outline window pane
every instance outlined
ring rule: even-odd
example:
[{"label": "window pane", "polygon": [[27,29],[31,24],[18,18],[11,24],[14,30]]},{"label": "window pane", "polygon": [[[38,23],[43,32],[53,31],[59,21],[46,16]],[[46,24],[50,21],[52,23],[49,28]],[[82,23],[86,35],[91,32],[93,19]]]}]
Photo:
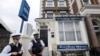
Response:
[{"label": "window pane", "polygon": [[79,41],[83,40],[81,38],[81,34],[79,24],[79,22],[75,22],[76,32],[78,42]]},{"label": "window pane", "polygon": [[63,23],[61,22],[59,22],[59,31],[63,31]]},{"label": "window pane", "polygon": [[75,41],[75,36],[74,31],[69,31],[65,32],[66,41]]},{"label": "window pane", "polygon": [[88,3],[88,0],[83,0],[83,2]]},{"label": "window pane", "polygon": [[79,22],[75,22],[76,31],[80,31],[79,24]]},{"label": "window pane", "polygon": [[59,35],[60,39],[59,37],[60,41],[64,41],[64,36],[63,27],[63,23],[62,22],[58,22],[59,26]]},{"label": "window pane", "polygon": [[73,24],[73,22],[64,22],[65,34],[66,41],[75,41],[75,34]]},{"label": "window pane", "polygon": [[66,13],[60,13],[60,15],[66,15]]},{"label": "window pane", "polygon": [[48,6],[53,6],[53,1],[47,1],[46,4]]},{"label": "window pane", "polygon": [[59,31],[59,35],[60,39],[59,37],[60,41],[64,41],[64,32],[63,31]]},{"label": "window pane", "polygon": [[52,1],[48,1],[47,4],[48,6],[52,6]]},{"label": "window pane", "polygon": [[74,31],[73,22],[64,22],[64,25],[65,31]]},{"label": "window pane", "polygon": [[58,6],[62,6],[60,7],[65,6],[66,6],[65,3],[67,2],[63,1],[58,1]]},{"label": "window pane", "polygon": [[64,6],[64,1],[59,1],[59,5],[62,6]]},{"label": "window pane", "polygon": [[53,13],[47,13],[47,18],[53,18]]},{"label": "window pane", "polygon": [[76,31],[78,41],[81,41],[82,40],[81,37],[80,31]]}]

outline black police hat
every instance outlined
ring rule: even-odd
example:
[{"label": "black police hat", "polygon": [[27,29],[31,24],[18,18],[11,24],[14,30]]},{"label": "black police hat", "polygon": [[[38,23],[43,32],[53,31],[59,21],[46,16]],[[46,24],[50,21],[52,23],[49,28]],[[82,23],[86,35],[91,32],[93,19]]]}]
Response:
[{"label": "black police hat", "polygon": [[13,35],[12,38],[15,39],[20,39],[20,35]]}]

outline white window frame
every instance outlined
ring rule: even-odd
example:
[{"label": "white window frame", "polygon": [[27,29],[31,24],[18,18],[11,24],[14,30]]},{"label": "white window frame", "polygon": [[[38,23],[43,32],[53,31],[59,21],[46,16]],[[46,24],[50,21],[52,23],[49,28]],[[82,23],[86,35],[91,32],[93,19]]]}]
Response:
[{"label": "white window frame", "polygon": [[[60,0],[58,2],[58,7],[62,7],[66,7],[66,1],[64,0]],[[64,3],[64,5],[62,6],[60,5],[60,1],[61,3],[63,1]]]},{"label": "white window frame", "polygon": [[60,16],[61,14],[61,13],[65,13],[65,15],[68,14],[66,11],[60,11]]},{"label": "white window frame", "polygon": [[[54,7],[54,1],[52,0],[47,0],[46,3],[46,7]],[[48,2],[52,2],[52,5],[48,5]]]},{"label": "white window frame", "polygon": [[[47,11],[45,15],[45,18],[47,18],[47,13],[52,13],[53,15],[54,17],[54,15],[53,11]],[[53,18],[52,16],[51,20]]]},{"label": "white window frame", "polygon": [[[64,21],[62,23],[63,24],[63,31],[64,31],[63,33],[64,33],[63,35],[64,35],[64,41],[60,41],[60,37],[59,37],[59,42],[63,42],[64,43],[65,42],[66,43],[66,42],[77,42],[78,41],[78,42],[81,42],[82,41],[82,34],[80,38],[81,38],[81,40],[78,40],[77,32],[76,32],[77,30],[76,29],[75,23],[76,21],[71,21],[73,23],[74,31],[75,33],[74,34],[75,35],[75,40],[74,41],[66,41],[66,37],[65,37],[65,28],[64,28]],[[59,27],[59,22],[58,22],[58,27]],[[81,35],[81,30],[79,30]],[[59,29],[58,29],[58,32],[59,32]],[[78,22],[78,24],[80,23]],[[81,28],[79,27],[79,28]],[[80,26],[80,25],[79,25]],[[58,33],[59,34],[59,33]]]}]

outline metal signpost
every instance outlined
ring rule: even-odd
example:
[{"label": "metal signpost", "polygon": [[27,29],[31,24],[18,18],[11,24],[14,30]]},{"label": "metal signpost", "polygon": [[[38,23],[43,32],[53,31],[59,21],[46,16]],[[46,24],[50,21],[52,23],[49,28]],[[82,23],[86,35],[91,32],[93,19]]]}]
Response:
[{"label": "metal signpost", "polygon": [[29,14],[30,10],[30,6],[28,4],[26,0],[22,0],[22,1],[20,9],[18,16],[21,18],[22,18],[21,28],[20,29],[20,33],[22,33],[22,32],[24,21],[28,21]]}]

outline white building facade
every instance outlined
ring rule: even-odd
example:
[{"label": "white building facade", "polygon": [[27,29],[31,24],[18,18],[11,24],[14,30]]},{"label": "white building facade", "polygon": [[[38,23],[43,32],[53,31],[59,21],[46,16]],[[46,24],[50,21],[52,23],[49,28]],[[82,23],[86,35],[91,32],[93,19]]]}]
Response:
[{"label": "white building facade", "polygon": [[[85,24],[83,20],[85,18],[80,18],[80,20],[69,20],[65,19],[63,20],[64,17],[58,17],[63,19],[56,20],[56,16],[54,19],[36,19],[37,25],[38,23],[37,28],[39,31],[42,30],[48,30],[47,32],[48,36],[47,41],[48,39],[48,47],[47,45],[48,49],[49,53],[48,52],[49,56],[54,56],[52,55],[56,56],[54,55],[58,56],[56,55],[60,56],[63,55],[61,56],[66,55],[70,56],[72,55],[77,56],[75,55],[80,55],[89,56],[89,52],[87,51],[89,47],[89,43],[87,34]],[[38,28],[41,26],[48,26],[48,28],[46,29],[45,27],[44,29]],[[38,24],[39,21],[40,24]],[[79,53],[82,52],[81,54]]]},{"label": "white building facade", "polygon": [[[36,27],[38,28],[36,28],[40,33],[40,38],[43,39],[46,45],[46,48],[48,48],[44,50],[44,54],[42,55],[47,56],[79,56],[77,55],[82,56],[89,56],[89,52],[87,51],[89,47],[88,35],[87,34],[85,25],[84,18],[82,16],[78,15],[71,15],[70,16],[69,11],[68,7],[66,11],[66,9],[64,9],[69,6],[67,4],[70,2],[67,0],[58,0],[60,1],[54,0],[47,0],[46,2],[43,0],[41,0],[41,4],[42,4],[44,5],[41,5],[40,16],[42,18],[39,18],[35,19],[36,23]],[[60,4],[63,7],[59,7]],[[67,1],[68,2],[63,2],[63,1]],[[49,7],[47,6],[48,4],[49,6]],[[46,3],[43,3],[44,2]],[[48,52],[45,52],[46,51]]]},{"label": "white building facade", "polygon": [[[71,16],[70,19],[67,18],[69,17],[56,17],[55,26],[56,31],[55,29],[56,34],[55,37],[56,35],[55,39],[56,37],[57,50],[61,52],[62,54],[63,52],[62,56],[66,55],[67,56],[77,56],[77,55],[81,56],[81,55],[85,56],[89,56],[89,54],[87,50],[89,47],[88,38],[86,30],[84,21],[83,20],[84,18],[83,17],[81,18],[78,16],[74,15],[74,16]],[[80,19],[75,19],[75,18],[79,18]],[[73,18],[72,20],[71,17]]]}]

